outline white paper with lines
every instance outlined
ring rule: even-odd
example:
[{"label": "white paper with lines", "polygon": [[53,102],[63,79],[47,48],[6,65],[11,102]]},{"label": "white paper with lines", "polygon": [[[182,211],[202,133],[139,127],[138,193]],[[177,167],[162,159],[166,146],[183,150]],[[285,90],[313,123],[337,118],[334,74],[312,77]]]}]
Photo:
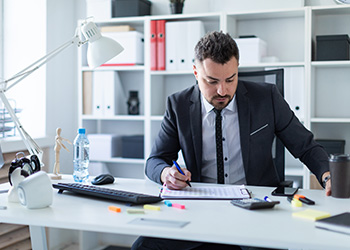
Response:
[{"label": "white paper with lines", "polygon": [[181,190],[171,190],[165,187],[161,191],[161,198],[166,199],[239,199],[250,198],[250,192],[246,189],[244,185],[224,185],[222,186],[217,186],[209,187],[211,186],[195,187],[187,187]]}]

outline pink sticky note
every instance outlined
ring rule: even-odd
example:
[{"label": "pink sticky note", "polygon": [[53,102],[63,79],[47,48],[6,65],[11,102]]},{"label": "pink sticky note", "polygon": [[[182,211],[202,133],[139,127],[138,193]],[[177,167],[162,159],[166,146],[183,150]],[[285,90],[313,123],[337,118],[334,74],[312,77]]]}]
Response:
[{"label": "pink sticky note", "polygon": [[181,209],[185,209],[185,205],[174,203],[172,203],[172,207],[173,207]]}]

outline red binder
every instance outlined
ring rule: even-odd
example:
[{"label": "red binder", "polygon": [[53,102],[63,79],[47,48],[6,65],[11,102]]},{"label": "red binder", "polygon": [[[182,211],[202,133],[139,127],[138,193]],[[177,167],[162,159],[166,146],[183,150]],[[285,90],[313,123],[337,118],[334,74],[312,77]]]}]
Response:
[{"label": "red binder", "polygon": [[150,49],[151,65],[150,66],[152,71],[157,70],[157,25],[156,20],[151,20],[150,25],[150,40],[151,38],[150,44],[151,48]]},{"label": "red binder", "polygon": [[165,44],[166,40],[165,35],[165,20],[157,20],[157,43],[157,70],[165,70]]}]

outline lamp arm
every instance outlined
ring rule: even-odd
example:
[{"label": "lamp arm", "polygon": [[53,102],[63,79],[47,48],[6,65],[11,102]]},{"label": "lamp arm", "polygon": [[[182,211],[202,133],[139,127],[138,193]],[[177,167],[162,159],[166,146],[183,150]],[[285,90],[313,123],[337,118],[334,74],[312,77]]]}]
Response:
[{"label": "lamp arm", "polygon": [[[70,46],[70,45],[75,44],[79,46],[85,43],[86,41],[82,42],[79,37],[77,33],[74,37],[62,45],[43,57],[33,63],[21,71],[16,74],[12,77],[4,81],[0,82],[0,91],[6,91],[13,87],[21,81],[41,67],[43,65],[62,51]],[[16,79],[18,79],[16,81],[7,86],[7,84]]]},{"label": "lamp arm", "polygon": [[43,152],[42,150],[30,136],[24,129],[22,125],[15,114],[15,112],[9,102],[4,92],[5,91],[0,91],[0,98],[7,110],[20,134],[24,143],[30,154],[34,154],[38,156],[41,162]]}]

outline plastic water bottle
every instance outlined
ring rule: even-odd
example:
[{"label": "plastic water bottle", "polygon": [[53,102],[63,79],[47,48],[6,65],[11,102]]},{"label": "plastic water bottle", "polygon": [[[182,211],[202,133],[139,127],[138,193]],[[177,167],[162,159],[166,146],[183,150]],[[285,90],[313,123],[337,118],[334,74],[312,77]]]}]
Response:
[{"label": "plastic water bottle", "polygon": [[78,130],[78,134],[75,139],[74,142],[74,157],[73,162],[74,168],[73,177],[75,182],[87,182],[89,178],[88,166],[89,164],[89,141],[86,136],[85,132],[85,128],[79,128]]}]

